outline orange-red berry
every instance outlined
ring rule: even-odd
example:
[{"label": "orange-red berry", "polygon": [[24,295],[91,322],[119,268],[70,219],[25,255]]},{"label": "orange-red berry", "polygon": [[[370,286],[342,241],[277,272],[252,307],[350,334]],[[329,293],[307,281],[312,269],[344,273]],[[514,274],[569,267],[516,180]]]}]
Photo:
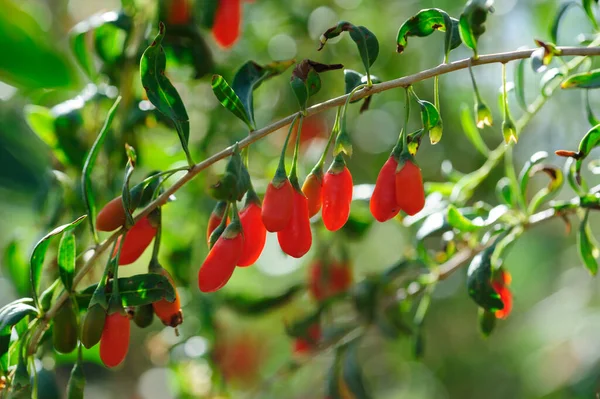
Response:
[{"label": "orange-red berry", "polygon": [[244,245],[244,237],[239,223],[234,221],[225,230],[211,249],[207,257],[200,268],[198,275],[198,281],[199,287],[202,292],[213,292],[223,287],[229,281],[240,258]]},{"label": "orange-red berry", "polygon": [[191,7],[190,0],[171,0],[168,12],[167,20],[169,24],[177,25],[181,25],[185,24],[189,22],[191,18],[190,7]]},{"label": "orange-red berry", "polygon": [[126,221],[125,211],[122,202],[121,195],[120,197],[115,198],[106,204],[99,212],[96,218],[96,228],[100,231],[112,231],[123,226]]},{"label": "orange-red berry", "polygon": [[[210,215],[207,228],[207,236],[206,234],[207,243],[210,248],[210,237],[212,233],[221,223],[227,209],[227,201],[219,201],[215,206]],[[229,216],[225,224],[229,224]]]},{"label": "orange-red berry", "polygon": [[500,275],[498,279],[492,281],[492,286],[498,294],[504,306],[503,309],[499,310],[495,312],[496,317],[502,319],[507,318],[510,314],[512,310],[512,302],[513,304],[512,294],[508,287],[511,281],[511,275],[506,270],[502,270]]},{"label": "orange-red berry", "polygon": [[128,352],[130,336],[130,322],[128,316],[117,312],[106,316],[106,318],[100,341],[100,358],[105,366],[111,368],[116,366],[123,362]]},{"label": "orange-red berry", "polygon": [[312,234],[310,224],[310,220],[308,212],[308,205],[307,200],[303,193],[293,189],[293,209],[291,218],[286,228],[277,232],[278,241],[283,252],[295,258],[300,258],[309,251],[312,244]]},{"label": "orange-red berry", "polygon": [[395,216],[399,213],[400,209],[396,199],[396,178],[395,174],[398,163],[394,157],[390,156],[379,172],[376,182],[375,187],[370,200],[370,210],[375,219],[381,222],[387,221]]},{"label": "orange-red berry", "polygon": [[350,288],[353,279],[351,267],[348,264],[336,262],[325,264],[317,260],[311,264],[309,268],[309,276],[308,289],[311,295],[318,301],[322,301],[330,297],[346,291]]},{"label": "orange-red berry", "polygon": [[409,215],[414,215],[423,209],[425,202],[425,197],[422,177],[420,168],[410,160],[406,160],[403,166],[395,173],[395,183],[396,201],[402,210]]},{"label": "orange-red berry", "polygon": [[[126,233],[122,247],[118,265],[127,265],[136,261],[150,244],[156,235],[157,230],[155,226],[153,226],[148,217],[143,217]],[[116,256],[123,236],[118,239],[113,255]]]},{"label": "orange-red berry", "polygon": [[168,271],[162,268],[161,274],[166,277],[173,286],[175,293],[175,299],[172,303],[163,298],[156,302],[152,303],[152,305],[154,312],[165,326],[176,327],[183,322],[183,313],[181,307],[179,292],[176,288],[172,278]]},{"label": "orange-red berry", "polygon": [[307,198],[309,214],[309,217],[312,217],[318,213],[321,208],[322,204],[323,182],[323,176],[318,174],[310,173],[307,177],[302,187],[302,191]]},{"label": "orange-red berry", "polygon": [[237,265],[242,267],[254,264],[260,256],[265,246],[267,232],[262,220],[260,204],[250,203],[240,212],[240,220],[242,227],[244,238],[244,247]]},{"label": "orange-red berry", "polygon": [[344,168],[338,173],[331,169],[326,173],[323,179],[323,201],[322,218],[325,226],[328,230],[335,231],[339,229],[347,222],[350,212],[350,208],[352,200],[353,182],[351,174],[345,165]]},{"label": "orange-red berry", "polygon": [[262,208],[262,218],[265,228],[270,232],[279,232],[287,227],[292,216],[294,196],[294,190],[289,180],[287,178],[281,183],[276,185],[272,182],[269,183],[264,198]]},{"label": "orange-red berry", "polygon": [[212,29],[213,36],[218,45],[224,48],[229,48],[235,44],[240,34],[242,10],[241,0],[218,0],[218,4]]}]

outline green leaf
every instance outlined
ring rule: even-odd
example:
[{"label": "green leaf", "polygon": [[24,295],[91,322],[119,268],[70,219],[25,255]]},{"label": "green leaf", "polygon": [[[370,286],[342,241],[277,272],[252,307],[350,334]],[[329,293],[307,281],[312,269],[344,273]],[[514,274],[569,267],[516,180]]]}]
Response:
[{"label": "green leaf", "polygon": [[507,256],[508,252],[512,246],[521,235],[524,230],[521,226],[518,226],[513,228],[506,234],[498,238],[496,242],[490,259],[491,267],[494,271],[501,267],[505,257]]},{"label": "green leaf", "polygon": [[518,194],[513,191],[513,188],[509,178],[507,177],[502,177],[498,182],[496,186],[496,194],[498,199],[506,204],[506,205],[513,206],[516,204]]},{"label": "green leaf", "polygon": [[241,120],[247,125],[250,130],[255,130],[255,127],[252,121],[252,118],[244,106],[244,105],[234,90],[229,85],[225,79],[221,75],[215,74],[212,79],[212,90],[222,106],[234,114],[237,118]]},{"label": "green leaf", "polygon": [[72,288],[73,276],[75,271],[76,257],[76,242],[75,237],[72,233],[72,231],[66,231],[63,235],[59,243],[57,261],[59,268],[59,274],[62,282],[65,287],[66,291],[70,292]]},{"label": "green leaf", "polygon": [[[173,287],[166,276],[154,273],[148,274],[142,274],[118,279],[119,292],[123,306],[141,306],[155,302],[164,299],[171,302],[175,300],[175,292]],[[79,308],[83,309],[87,308],[97,287],[98,284],[92,284],[76,295]]]},{"label": "green leaf", "polygon": [[281,74],[295,63],[294,59],[286,61],[276,61],[266,65],[262,66],[252,61],[246,62],[235,74],[231,87],[241,102],[252,124],[255,125],[254,109],[253,104],[253,91],[257,89],[263,82],[273,77]]},{"label": "green leaf", "polygon": [[548,157],[548,153],[544,151],[539,151],[534,153],[525,164],[522,169],[519,176],[520,188],[521,194],[524,196],[526,193],[528,184],[532,169],[538,164],[544,160]]},{"label": "green leaf", "polygon": [[595,126],[600,124],[600,120],[596,118],[596,117],[591,107],[589,94],[590,90],[586,90],[585,94],[586,114],[588,121],[591,126]]},{"label": "green leaf", "polygon": [[220,0],[197,0],[194,2],[195,6],[195,14],[198,18],[200,25],[208,29],[212,28],[217,9]]},{"label": "green leaf", "polygon": [[489,12],[493,12],[492,3],[493,5],[493,0],[469,0],[466,4],[464,9],[460,16],[459,23],[459,30],[460,36],[464,44],[473,50],[476,59],[478,55],[477,48],[478,38],[486,31],[485,23]]},{"label": "green leaf", "polygon": [[306,109],[307,103],[309,97],[316,94],[321,89],[321,81],[319,73],[343,68],[343,65],[339,64],[322,64],[308,59],[304,59],[296,65],[292,73],[290,84],[300,106],[302,110]]},{"label": "green leaf", "polygon": [[[345,93],[346,94],[350,93],[357,87],[362,84],[362,80],[364,76],[360,73],[356,71],[348,69],[344,69]],[[354,103],[361,100],[352,100],[351,103]]]},{"label": "green leaf", "polygon": [[481,308],[479,308],[478,316],[479,326],[480,331],[484,337],[488,337],[493,331],[495,327],[496,323],[496,318],[495,313]]},{"label": "green leaf", "polygon": [[12,239],[7,245],[4,250],[4,255],[0,263],[2,276],[8,277],[16,289],[16,293],[20,296],[28,295],[30,290],[28,261],[25,257],[25,252],[22,248],[22,242],[17,239]]},{"label": "green leaf", "polygon": [[550,30],[550,35],[552,43],[558,43],[558,31],[560,22],[564,16],[567,10],[573,6],[579,5],[579,3],[575,1],[567,1],[569,2],[562,3],[559,7],[552,24]]},{"label": "green leaf", "polygon": [[588,156],[591,151],[596,147],[597,147],[600,142],[600,125],[596,125],[587,132],[580,142],[578,149],[579,156],[584,157]]},{"label": "green leaf", "polygon": [[33,17],[19,7],[20,2],[12,0],[0,0],[0,47],[4,53],[0,60],[0,80],[14,86],[29,89],[54,88],[71,88],[79,84],[77,73],[66,55],[58,51],[58,47],[51,35],[44,31]]},{"label": "green leaf", "polygon": [[24,318],[28,316],[38,315],[38,310],[29,304],[32,300],[29,298],[22,298],[6,305],[0,309],[0,332],[4,332],[11,328]]},{"label": "green leaf", "polygon": [[562,71],[558,68],[552,68],[545,73],[540,80],[540,92],[544,97],[548,97],[552,92],[552,86],[550,86],[551,83],[556,81],[557,79],[561,79],[564,75]]},{"label": "green leaf", "polygon": [[565,89],[576,88],[585,88],[589,89],[596,88],[600,87],[600,69],[596,69],[591,71],[582,73],[574,74],[570,76],[565,80],[561,84],[561,88]]},{"label": "green leaf", "polygon": [[594,28],[594,30],[598,30],[599,28],[598,23],[595,17],[594,12],[592,7],[595,2],[596,4],[598,0],[582,0],[582,4],[585,11],[588,17]]},{"label": "green leaf", "polygon": [[166,64],[166,59],[164,50],[161,44],[165,35],[165,28],[162,22],[159,25],[159,32],[152,43],[143,53],[140,63],[140,71],[141,81],[150,102],[162,113],[172,120],[176,129],[183,149],[188,159],[188,163],[192,163],[188,148],[189,134],[190,128],[188,115],[182,100],[176,89],[165,74]]},{"label": "green leaf", "polygon": [[554,197],[558,193],[564,182],[564,178],[562,170],[552,165],[538,165],[540,166],[534,169],[533,173],[542,172],[546,173],[550,179],[550,181],[547,187],[543,188],[534,195],[530,202],[528,209],[528,214],[533,214],[538,209],[540,205]]},{"label": "green leaf", "polygon": [[25,119],[32,131],[49,147],[56,158],[64,165],[70,165],[69,157],[63,148],[55,129],[55,123],[56,119],[51,110],[45,107],[31,104],[27,104],[24,108]]},{"label": "green leaf", "polygon": [[41,272],[46,253],[51,241],[54,237],[63,233],[64,232],[72,230],[80,224],[88,215],[83,215],[72,222],[58,227],[53,230],[44,236],[35,246],[30,259],[30,280],[33,298],[36,303],[38,302],[38,294]]},{"label": "green leaf", "polygon": [[545,58],[545,52],[544,48],[539,48],[535,50],[534,50],[531,55],[531,65],[532,69],[535,73],[539,73],[544,72],[547,68],[548,63],[546,63]]},{"label": "green leaf", "polygon": [[242,315],[258,315],[279,309],[279,308],[288,304],[304,289],[303,285],[296,285],[291,287],[282,294],[270,297],[260,298],[255,298],[243,295],[227,296],[223,297],[223,304],[232,310]]},{"label": "green leaf", "polygon": [[525,97],[525,84],[524,80],[525,60],[523,59],[518,61],[515,65],[514,80],[515,93],[517,101],[522,110],[527,112],[528,108],[527,103]]},{"label": "green leaf", "polygon": [[464,102],[461,106],[461,111],[460,118],[462,127],[465,134],[469,140],[478,151],[483,155],[487,157],[490,151],[483,140],[474,120],[470,109]]},{"label": "green leaf", "polygon": [[327,40],[338,36],[345,31],[349,33],[351,38],[356,44],[367,74],[369,74],[370,67],[376,60],[379,53],[379,43],[375,35],[364,26],[356,26],[346,21],[340,21],[336,26],[330,28],[321,35],[319,51],[323,48]]},{"label": "green leaf", "polygon": [[106,136],[110,129],[119,104],[121,100],[121,96],[119,96],[109,111],[104,124],[92,146],[86,158],[82,173],[82,182],[83,198],[86,205],[91,230],[96,242],[99,241],[95,225],[96,213],[95,198],[92,185],[91,176],[96,160],[106,138]]},{"label": "green leaf", "polygon": [[437,30],[445,33],[445,41],[444,52],[446,61],[450,51],[459,46],[462,42],[458,31],[459,21],[450,17],[445,11],[435,8],[421,10],[415,15],[404,22],[399,29],[397,36],[397,52],[402,53],[408,44],[408,37],[425,37],[430,35]]},{"label": "green leaf", "polygon": [[498,293],[493,288],[491,284],[492,271],[491,264],[491,257],[493,253],[495,244],[481,252],[472,259],[467,272],[467,286],[469,295],[478,305],[487,310],[491,311],[495,311],[503,309],[503,304]]},{"label": "green leaf", "polygon": [[[367,389],[358,357],[358,345],[360,341],[354,340],[347,344],[343,353],[342,372],[343,385],[351,395],[349,397],[357,399],[367,399],[372,398]],[[346,394],[341,397],[348,397]]]},{"label": "green leaf", "polygon": [[121,196],[123,208],[125,212],[126,221],[125,225],[129,230],[134,224],[134,222],[132,213],[132,209],[135,209],[135,205],[133,204],[129,187],[129,183],[132,175],[135,169],[136,164],[137,160],[137,155],[135,150],[131,145],[125,144],[126,151],[128,160],[125,171],[125,176],[123,181],[122,190],[122,194]]},{"label": "green leaf", "polygon": [[455,228],[462,232],[471,232],[476,231],[482,227],[483,227],[483,222],[479,223],[479,219],[470,220],[462,214],[460,212],[455,206],[451,204],[448,208],[447,213],[447,220],[450,225]]},{"label": "green leaf", "polygon": [[585,266],[592,275],[596,275],[598,270],[598,264],[597,259],[600,255],[600,251],[596,242],[592,234],[591,229],[588,223],[589,210],[586,210],[584,218],[581,223],[577,236],[577,242],[580,256]]},{"label": "green leaf", "polygon": [[431,144],[437,144],[441,138],[442,134],[442,120],[438,111],[434,104],[430,102],[422,100],[418,100],[421,110],[421,116],[423,127],[423,129],[428,131],[429,133]]}]

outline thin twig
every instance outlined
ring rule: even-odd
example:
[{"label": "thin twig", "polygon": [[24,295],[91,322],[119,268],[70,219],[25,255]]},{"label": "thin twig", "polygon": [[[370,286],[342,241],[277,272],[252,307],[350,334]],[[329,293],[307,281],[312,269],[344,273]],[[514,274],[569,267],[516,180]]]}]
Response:
[{"label": "thin twig", "polygon": [[[529,58],[534,50],[529,49],[486,55],[482,55],[477,59],[464,59],[425,70],[418,73],[384,82],[359,90],[351,97],[354,101],[374,94],[401,87],[407,87],[418,82],[459,70],[468,68],[470,62],[473,67],[481,65],[496,63],[505,63],[516,60]],[[134,218],[135,222],[146,216],[154,209],[165,204],[170,196],[191,180],[198,174],[220,160],[232,154],[234,146],[230,146],[194,165],[188,172],[167,189],[156,199],[148,205]],[[49,322],[68,297],[68,293],[63,292],[45,314],[31,338],[28,353],[33,354],[36,350],[43,333],[48,327]],[[292,114],[267,126],[252,132],[244,139],[237,143],[240,149],[244,148],[266,136],[271,134],[290,124],[297,114]],[[95,262],[126,229],[122,228],[96,247],[94,253],[81,268],[75,277],[73,283],[73,290],[78,284],[91,269]],[[314,115],[344,104],[349,95],[343,95],[315,105],[306,110],[306,116]],[[600,55],[600,47],[559,47],[562,56],[595,56]]]}]

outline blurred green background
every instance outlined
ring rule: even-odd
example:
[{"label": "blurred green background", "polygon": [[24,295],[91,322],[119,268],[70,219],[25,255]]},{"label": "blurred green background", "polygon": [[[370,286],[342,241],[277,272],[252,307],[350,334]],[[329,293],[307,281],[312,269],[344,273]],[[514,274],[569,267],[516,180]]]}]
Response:
[{"label": "blurred green background", "polygon": [[[360,348],[363,369],[375,398],[593,398],[600,387],[600,348],[597,331],[600,327],[599,283],[580,265],[573,234],[566,236],[563,222],[554,220],[523,235],[504,263],[513,276],[514,312],[487,340],[477,330],[477,308],[466,294],[464,269],[438,286],[425,324],[426,353],[422,361],[413,360],[410,339],[386,340],[376,333],[369,334]],[[149,330],[132,329],[131,349],[122,369],[109,372],[100,365],[93,349],[86,354],[87,398],[176,398],[316,398],[324,396],[324,377],[334,355],[325,352],[295,374],[274,379],[263,392],[257,387],[290,359],[292,349],[283,325],[315,306],[306,294],[280,310],[259,317],[238,315],[225,309],[213,311],[213,296],[199,295],[195,275],[207,251],[205,241],[206,220],[215,202],[207,196],[207,187],[224,166],[222,161],[176,193],[177,200],[164,208],[163,265],[173,273],[183,299],[185,319],[179,336],[156,321]],[[66,132],[58,146],[67,156],[51,149],[27,124],[24,109],[29,103],[49,108],[82,94],[88,79],[80,70],[74,87],[53,90],[15,87],[0,81],[0,283],[0,306],[28,292],[27,258],[34,243],[51,228],[86,213],[80,197],[79,168],[118,90],[126,81],[134,99],[142,101],[137,66],[117,63],[96,81],[106,95],[63,119]],[[397,27],[422,8],[439,7],[457,18],[465,4],[461,1],[329,0],[257,0],[243,5],[242,36],[230,51],[217,47],[208,29],[196,25],[214,59],[213,71],[229,79],[247,59],[263,64],[276,60],[308,58],[361,71],[363,67],[354,45],[346,36],[332,41],[317,53],[319,35],[342,19],[370,28],[380,40],[380,55],[371,72],[386,81],[438,65],[442,58],[443,34],[411,39],[405,54],[395,54]],[[126,125],[122,114],[93,175],[99,206],[119,194],[125,161],[122,143],[135,144],[140,160],[136,181],[152,170],[186,165],[175,132],[152,115]],[[246,136],[245,127],[218,104],[210,89],[210,73],[194,80],[204,58],[195,67],[170,54],[167,73],[183,97],[191,122],[190,146],[196,162]],[[395,89],[374,96],[370,110],[360,115],[354,104],[347,120],[356,153],[348,163],[356,184],[373,183],[402,126],[404,92]],[[426,181],[443,181],[441,162],[449,159],[457,171],[468,173],[486,161],[463,135],[459,117],[462,103],[472,108],[473,94],[468,71],[464,70],[440,77],[444,138],[434,147],[425,139],[417,157]],[[558,92],[526,128],[514,152],[518,169],[535,151],[574,148],[588,128],[579,91]],[[533,38],[548,39],[549,26],[560,1],[504,1],[497,2],[479,46],[481,54],[534,46]],[[255,296],[279,294],[292,285],[304,281],[311,254],[299,261],[282,255],[274,235],[270,233],[264,253],[255,266],[237,270],[224,292]],[[75,24],[99,12],[120,9],[121,1],[24,0],[14,3],[37,21],[56,53],[72,66],[67,33]],[[413,244],[414,231],[395,221],[372,225],[360,240],[347,240],[357,281],[398,261]],[[297,106],[288,84],[289,71],[263,84],[255,94],[255,114],[259,128],[295,111]],[[248,383],[230,381],[225,390],[208,356],[216,338],[233,348],[234,363],[243,364],[244,353],[260,351]],[[73,358],[57,354],[49,346],[37,366],[42,384],[38,398],[62,398]],[[251,147],[250,173],[260,194],[273,174],[285,134],[283,129]],[[305,177],[320,155],[336,111],[332,110],[311,118],[301,152],[300,179]],[[501,81],[500,64],[474,68],[481,92],[494,111],[496,125],[482,132],[491,149],[502,142],[497,101]],[[560,26],[560,45],[578,45],[577,35],[591,31],[582,10],[573,8]],[[343,73],[339,71],[323,74],[323,89],[313,100],[313,104],[344,93]],[[478,190],[474,199],[496,204],[494,189],[504,170],[497,168]],[[527,101],[537,96],[539,76],[526,69]],[[421,99],[432,100],[433,85],[430,80],[414,86]],[[145,272],[148,255],[122,271],[125,275]],[[92,244],[87,230],[80,227],[79,251]],[[140,0],[137,8],[151,14],[157,7],[156,1]],[[471,56],[463,45],[450,55],[453,60]],[[217,320],[218,331],[206,332],[207,314]],[[100,278],[99,265],[82,287]],[[315,232],[315,241],[329,242],[331,237]],[[80,97],[68,106],[78,109],[83,103]],[[564,162],[551,154],[549,161],[560,166]],[[537,188],[546,184],[543,178],[533,178]],[[151,32],[141,32],[146,39],[157,31],[154,23]],[[569,198],[573,195],[565,188],[559,198]],[[352,211],[367,209],[359,201]],[[420,123],[415,112],[411,123]],[[55,272],[49,264],[46,275]],[[599,102],[592,92],[592,104]]]}]

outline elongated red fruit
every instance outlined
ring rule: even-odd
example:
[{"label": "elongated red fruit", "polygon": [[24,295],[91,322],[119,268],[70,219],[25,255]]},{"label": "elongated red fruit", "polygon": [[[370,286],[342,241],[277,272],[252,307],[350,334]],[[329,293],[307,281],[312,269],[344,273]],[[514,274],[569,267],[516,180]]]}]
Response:
[{"label": "elongated red fruit", "polygon": [[213,292],[223,287],[229,281],[240,258],[244,245],[244,237],[241,228],[240,222],[234,220],[224,231],[210,251],[207,257],[200,268],[198,275],[198,281],[199,287],[202,292]]},{"label": "elongated red fruit", "polygon": [[217,44],[224,48],[230,48],[237,40],[240,33],[242,9],[241,0],[218,0],[218,4],[212,29],[213,35]]},{"label": "elongated red fruit", "polygon": [[[218,227],[222,220],[227,209],[227,201],[219,201],[213,209],[209,218],[207,229],[207,234],[206,236],[208,244],[210,248],[210,237],[213,231]],[[226,223],[229,224],[229,216]]]},{"label": "elongated red fruit", "polygon": [[262,221],[260,204],[254,203],[249,203],[240,213],[240,221],[242,226],[244,237],[244,246],[240,257],[237,263],[237,265],[242,267],[249,266],[255,263],[260,256],[265,246],[267,231]]},{"label": "elongated red fruit", "polygon": [[322,170],[320,173],[321,174],[312,172],[308,175],[302,187],[302,191],[307,198],[308,203],[309,215],[311,218],[318,213],[321,208],[322,204],[323,182]]},{"label": "elongated red fruit", "polygon": [[316,323],[309,327],[307,332],[308,337],[304,338],[299,337],[295,339],[294,344],[294,352],[297,354],[304,354],[310,352],[316,348],[321,337],[321,329],[320,324]]},{"label": "elongated red fruit", "polygon": [[116,312],[106,316],[106,318],[100,341],[100,357],[105,366],[111,368],[116,366],[123,362],[128,352],[130,336],[130,324],[129,319],[126,315]]},{"label": "elongated red fruit", "polygon": [[341,228],[347,221],[349,216],[352,199],[353,185],[352,175],[345,165],[340,172],[336,172],[333,167],[326,173],[323,179],[323,202],[322,217],[325,227],[331,231],[335,231]]},{"label": "elongated red fruit", "polygon": [[286,254],[296,258],[300,258],[308,252],[312,244],[312,234],[310,225],[310,221],[308,213],[308,205],[307,200],[303,193],[293,189],[293,207],[292,216],[287,227],[277,233],[278,240],[281,248]]},{"label": "elongated red fruit", "polygon": [[171,0],[168,12],[168,18],[167,20],[169,24],[177,25],[181,25],[185,24],[189,22],[191,17],[189,0]]},{"label": "elongated red fruit", "polygon": [[507,318],[510,314],[512,310],[513,299],[512,298],[512,294],[508,287],[510,283],[512,278],[508,271],[502,269],[500,278],[495,281],[492,281],[492,286],[499,296],[504,305],[503,309],[499,310],[495,312],[495,316],[502,319]]},{"label": "elongated red fruit", "polygon": [[265,227],[269,232],[277,232],[282,230],[287,227],[292,216],[294,196],[294,190],[289,180],[287,178],[278,184],[270,182],[265,193],[262,208],[262,220]]},{"label": "elongated red fruit", "polygon": [[[119,265],[127,265],[136,261],[150,244],[156,235],[157,229],[151,223],[148,217],[143,217],[125,234],[125,238],[123,243],[119,260]],[[118,240],[112,256],[116,256],[122,236]]]},{"label": "elongated red fruit", "polygon": [[395,158],[391,156],[382,167],[377,178],[374,190],[370,202],[370,210],[375,219],[382,223],[396,216],[400,212],[400,207],[397,203],[396,198],[396,182],[395,174],[398,164]]},{"label": "elongated red fruit", "polygon": [[334,262],[329,264],[325,264],[319,260],[310,265],[309,272],[308,290],[313,297],[318,301],[322,301],[330,297],[346,291],[349,289],[352,283],[352,270],[348,264],[344,263]]},{"label": "elongated red fruit", "polygon": [[400,208],[409,215],[414,215],[423,209],[425,202],[425,197],[422,177],[420,168],[410,160],[406,160],[403,166],[395,173],[395,185],[396,201]]},{"label": "elongated red fruit", "polygon": [[126,221],[126,217],[121,198],[121,195],[108,202],[99,212],[96,219],[96,228],[100,231],[112,231],[123,226]]},{"label": "elongated red fruit", "polygon": [[154,312],[165,325],[175,328],[183,322],[183,313],[181,309],[180,296],[171,276],[166,269],[162,269],[161,274],[166,277],[172,285],[175,291],[175,299],[172,303],[163,298],[156,302],[152,303],[152,305]]}]

